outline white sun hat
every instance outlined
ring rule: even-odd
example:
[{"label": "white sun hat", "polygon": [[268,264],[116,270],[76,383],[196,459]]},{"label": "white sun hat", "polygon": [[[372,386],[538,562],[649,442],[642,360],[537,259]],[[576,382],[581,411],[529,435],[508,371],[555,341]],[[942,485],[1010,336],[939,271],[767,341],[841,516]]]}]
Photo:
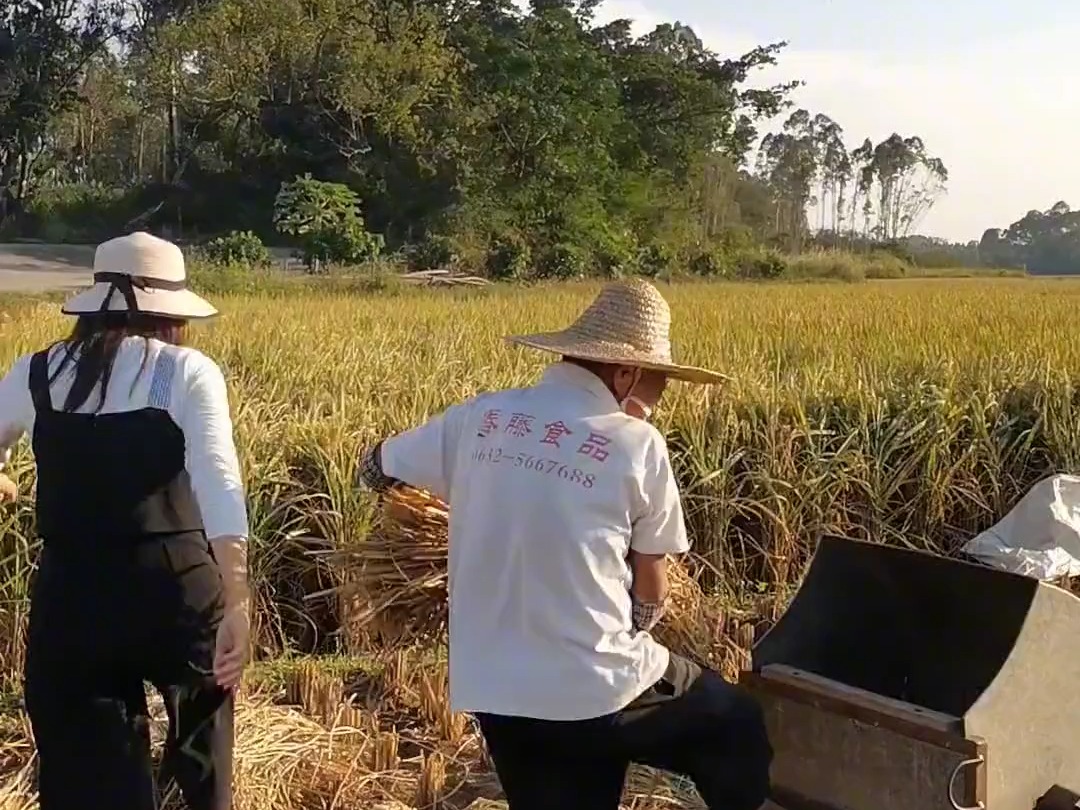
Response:
[{"label": "white sun hat", "polygon": [[714,384],[730,380],[727,375],[701,368],[675,363],[672,357],[670,334],[671,317],[669,305],[658,290],[650,283],[638,279],[609,283],[571,326],[562,331],[510,336],[505,339],[512,343],[577,359],[660,371],[675,379],[693,383]]},{"label": "white sun hat", "polygon": [[184,255],[177,245],[144,232],[136,232],[129,235],[112,239],[98,246],[95,253],[93,271],[93,286],[72,296],[62,307],[63,314],[78,315],[129,311],[183,320],[208,318],[218,314],[217,309],[207,301],[187,288]]}]

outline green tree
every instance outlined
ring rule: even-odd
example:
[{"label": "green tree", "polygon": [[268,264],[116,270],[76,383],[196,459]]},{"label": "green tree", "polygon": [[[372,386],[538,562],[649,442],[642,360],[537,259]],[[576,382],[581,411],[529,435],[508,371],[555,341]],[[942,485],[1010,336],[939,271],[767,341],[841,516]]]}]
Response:
[{"label": "green tree", "polygon": [[[796,111],[781,130],[761,139],[762,122],[786,111],[794,82],[769,87],[752,81],[761,69],[776,64],[786,43],[771,43],[738,55],[714,53],[689,26],[666,22],[637,37],[628,19],[596,24],[597,0],[535,0],[525,7],[509,0],[43,0],[9,4],[0,15],[0,48],[6,48],[0,89],[0,131],[0,172],[36,215],[19,220],[28,233],[88,238],[124,227],[144,227],[201,239],[235,230],[274,239],[272,213],[280,186],[304,175],[341,186],[363,201],[364,233],[384,234],[389,247],[416,263],[464,262],[503,275],[653,272],[694,259],[726,271],[756,240],[797,250],[813,237],[845,230],[850,245],[906,234],[944,186],[945,171],[914,138],[846,150],[841,126],[825,115]],[[758,173],[747,170],[755,147],[759,147]],[[28,87],[38,95],[22,117]],[[32,53],[41,30],[49,46]],[[121,28],[119,4],[129,11]]]},{"label": "green tree", "polygon": [[852,159],[844,143],[842,127],[827,115],[817,114],[814,118],[811,130],[815,136],[820,175],[819,212],[819,227],[821,231],[830,230],[837,233],[843,229],[845,195],[852,179]]},{"label": "green tree", "polygon": [[73,109],[79,102],[78,90],[81,78],[90,63],[120,31],[120,6],[110,0],[13,0],[0,8],[0,167],[0,221],[21,202],[29,189],[37,162],[47,150],[49,129],[55,118]]},{"label": "green tree", "polygon": [[992,266],[1022,267],[1035,274],[1080,274],[1080,211],[1073,211],[1065,201],[1060,201],[1045,211],[1032,210],[1005,229],[988,229],[980,239],[979,250],[983,263]]},{"label": "green tree", "polygon": [[274,225],[281,233],[298,238],[306,265],[317,272],[323,263],[357,264],[375,259],[384,247],[381,235],[368,233],[360,213],[360,202],[356,193],[342,184],[323,182],[306,175],[281,186],[275,202]]},{"label": "green tree", "polygon": [[813,187],[818,176],[821,159],[815,123],[807,111],[800,108],[785,121],[782,132],[766,134],[759,151],[759,172],[771,186],[775,200],[775,232],[784,238],[790,248],[797,251],[801,248],[807,232],[807,207],[816,201],[813,196]]},{"label": "green tree", "polygon": [[907,235],[912,225],[929,210],[944,190],[949,175],[942,161],[929,155],[921,138],[915,136],[904,138],[894,133],[875,147],[871,164],[879,189],[878,213],[879,219],[878,234],[881,239],[888,240]]}]

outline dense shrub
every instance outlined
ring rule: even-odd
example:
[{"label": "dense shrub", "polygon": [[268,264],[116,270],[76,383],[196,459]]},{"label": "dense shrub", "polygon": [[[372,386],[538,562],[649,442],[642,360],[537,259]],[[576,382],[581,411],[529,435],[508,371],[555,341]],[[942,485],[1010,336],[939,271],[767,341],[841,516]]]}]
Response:
[{"label": "dense shrub", "polygon": [[777,251],[764,249],[742,251],[735,260],[735,274],[737,278],[760,280],[770,280],[780,278],[787,274],[789,266],[787,258]]},{"label": "dense shrub", "polygon": [[299,239],[302,257],[310,269],[325,264],[359,264],[373,260],[382,252],[384,241],[382,235],[368,232],[361,217],[359,196],[343,184],[315,180],[308,174],[289,183],[283,183],[276,198],[274,212],[274,223],[279,232]]},{"label": "dense shrub", "polygon": [[510,280],[523,278],[530,274],[532,259],[531,247],[521,234],[515,231],[508,231],[495,239],[486,257],[485,270],[488,277],[495,280]]},{"label": "dense shrub", "polygon": [[262,267],[271,264],[272,259],[269,251],[258,236],[250,231],[233,231],[226,235],[215,238],[203,245],[201,252],[203,257],[212,264],[221,265],[241,264],[256,267]]},{"label": "dense shrub", "polygon": [[637,262],[640,274],[654,278],[668,274],[673,269],[675,262],[675,252],[667,245],[657,242],[652,242],[640,248]]},{"label": "dense shrub", "polygon": [[600,275],[610,278],[616,278],[637,272],[639,268],[638,261],[639,248],[637,240],[633,232],[626,228],[609,227],[604,229],[596,239],[593,248],[593,264]]},{"label": "dense shrub", "polygon": [[412,245],[407,246],[403,253],[410,269],[420,271],[440,269],[456,263],[457,255],[453,241],[449,237],[439,234],[429,234],[420,241]]},{"label": "dense shrub", "polygon": [[708,278],[729,278],[733,273],[733,264],[731,258],[726,252],[719,248],[709,247],[692,254],[688,268],[691,273]]},{"label": "dense shrub", "polygon": [[129,190],[96,184],[66,184],[48,187],[37,192],[27,202],[24,220],[19,227],[23,235],[53,243],[97,243],[121,234],[124,224],[132,219],[138,212],[134,193]]},{"label": "dense shrub", "polygon": [[590,269],[590,257],[587,250],[576,244],[563,242],[554,245],[545,252],[538,268],[537,275],[542,278],[557,279],[568,279],[585,277]]},{"label": "dense shrub", "polygon": [[874,279],[895,278],[901,278],[907,276],[913,268],[912,262],[888,252],[876,252],[865,259],[865,277]]}]

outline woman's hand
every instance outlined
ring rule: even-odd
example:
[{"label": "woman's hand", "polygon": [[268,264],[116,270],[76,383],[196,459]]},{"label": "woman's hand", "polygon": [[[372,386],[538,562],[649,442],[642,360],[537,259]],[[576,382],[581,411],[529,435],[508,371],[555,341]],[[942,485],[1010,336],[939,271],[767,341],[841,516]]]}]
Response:
[{"label": "woman's hand", "polygon": [[0,503],[10,503],[16,501],[18,497],[18,488],[14,481],[4,474],[0,473]]},{"label": "woman's hand", "polygon": [[214,676],[218,685],[227,689],[235,689],[239,684],[248,660],[249,644],[249,623],[246,610],[241,607],[228,608],[217,630],[214,663]]},{"label": "woman's hand", "polygon": [[216,537],[210,541],[218,567],[221,572],[225,612],[217,631],[213,669],[216,682],[222,687],[232,689],[238,686],[249,656],[249,626],[248,609],[251,601],[247,580],[247,539],[237,536]]}]

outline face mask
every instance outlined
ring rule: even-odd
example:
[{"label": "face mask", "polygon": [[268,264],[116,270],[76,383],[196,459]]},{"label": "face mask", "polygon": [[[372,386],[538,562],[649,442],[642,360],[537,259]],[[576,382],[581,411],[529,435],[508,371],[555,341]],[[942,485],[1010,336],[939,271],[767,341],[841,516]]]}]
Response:
[{"label": "face mask", "polygon": [[626,405],[631,402],[635,403],[640,408],[643,420],[648,420],[652,413],[652,409],[636,396],[630,395],[625,398],[620,405],[623,411],[626,412]]},{"label": "face mask", "polygon": [[627,412],[626,407],[628,403],[632,402],[638,406],[641,410],[643,419],[648,420],[653,410],[639,398],[632,393],[641,378],[642,373],[640,369],[635,369],[633,381],[626,396],[619,402],[620,409],[625,413]]}]

